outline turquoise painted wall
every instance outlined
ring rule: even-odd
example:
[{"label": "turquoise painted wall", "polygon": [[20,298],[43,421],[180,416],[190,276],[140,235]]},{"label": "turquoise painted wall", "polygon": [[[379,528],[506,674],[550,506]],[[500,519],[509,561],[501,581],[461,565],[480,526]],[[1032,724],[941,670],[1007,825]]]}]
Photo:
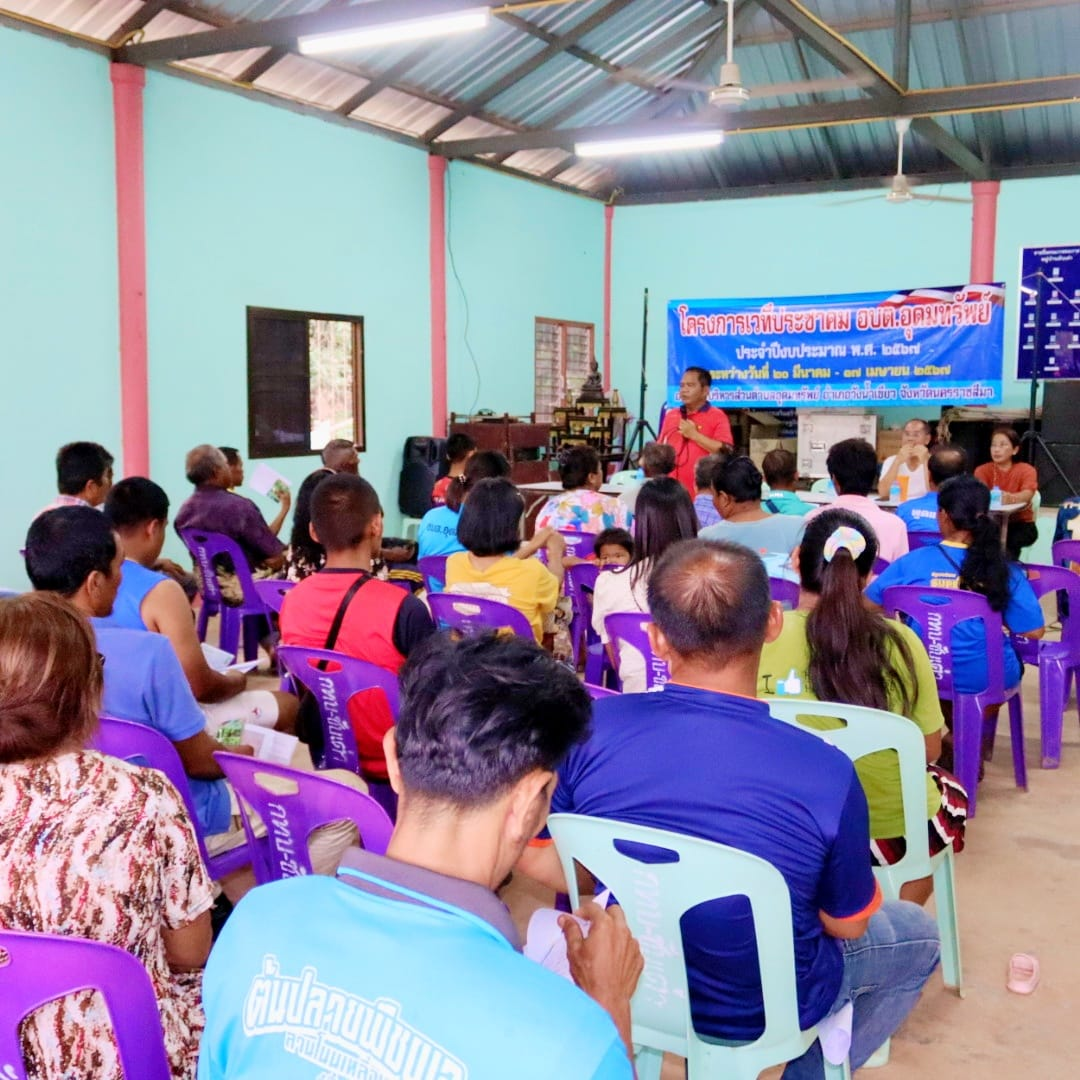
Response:
[{"label": "turquoise painted wall", "polygon": [[[416,150],[162,74],[149,73],[145,101],[152,454],[153,476],[168,489],[174,508],[191,491],[183,476],[184,453],[199,442],[247,447],[246,305],[364,316],[367,444],[360,469],[382,495],[390,529],[398,527],[397,483],[404,437],[430,427],[430,340],[426,155]],[[297,486],[319,463],[314,456],[269,461]],[[276,504],[250,493],[270,518]]]},{"label": "turquoise painted wall", "polygon": [[56,494],[54,456],[60,443],[80,438],[101,442],[120,458],[116,243],[111,94],[106,61],[100,56],[25,32],[0,27],[0,288],[0,362],[3,370],[0,457],[5,462],[4,511],[0,518],[0,587],[22,587],[26,580],[19,552],[31,517]]},{"label": "turquoise painted wall", "polygon": [[598,361],[602,354],[603,210],[600,203],[466,164],[453,163],[448,171],[447,211],[448,257],[447,271],[449,410],[467,413],[473,406],[521,415],[533,412],[534,319],[543,317],[595,323]]}]

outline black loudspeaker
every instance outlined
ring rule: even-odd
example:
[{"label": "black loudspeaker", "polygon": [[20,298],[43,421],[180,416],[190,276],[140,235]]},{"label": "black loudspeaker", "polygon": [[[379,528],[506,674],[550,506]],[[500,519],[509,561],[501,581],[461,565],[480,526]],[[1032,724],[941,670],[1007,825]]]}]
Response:
[{"label": "black loudspeaker", "polygon": [[1041,433],[1044,440],[1048,443],[1080,444],[1080,381],[1047,381],[1044,385],[1044,392],[1041,425]]},{"label": "black loudspeaker", "polygon": [[[1048,459],[1042,447],[1029,446],[1028,453],[1033,456],[1039,479],[1039,488],[1044,506],[1057,506],[1064,500],[1071,497],[1072,493]],[[1047,447],[1061,467],[1073,487],[1080,491],[1080,444],[1047,442]]]},{"label": "black loudspeaker", "polygon": [[399,509],[405,516],[420,518],[431,508],[431,496],[433,487],[439,472],[439,465],[445,455],[446,440],[427,436],[414,436],[406,439],[403,456],[403,463],[399,484]]}]

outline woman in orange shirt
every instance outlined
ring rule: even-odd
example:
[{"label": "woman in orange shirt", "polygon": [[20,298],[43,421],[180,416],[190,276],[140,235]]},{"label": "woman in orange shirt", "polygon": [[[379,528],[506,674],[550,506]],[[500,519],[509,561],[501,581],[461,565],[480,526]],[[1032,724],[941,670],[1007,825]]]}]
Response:
[{"label": "woman in orange shirt", "polygon": [[1034,544],[1038,536],[1032,503],[1038,487],[1038,475],[1033,465],[1014,461],[1021,444],[1016,431],[1007,425],[993,428],[990,451],[991,461],[977,467],[973,475],[991,489],[1000,488],[1003,505],[1016,504],[1022,506],[1009,517],[1007,527],[1006,550],[1010,560],[1018,561],[1021,549]]}]

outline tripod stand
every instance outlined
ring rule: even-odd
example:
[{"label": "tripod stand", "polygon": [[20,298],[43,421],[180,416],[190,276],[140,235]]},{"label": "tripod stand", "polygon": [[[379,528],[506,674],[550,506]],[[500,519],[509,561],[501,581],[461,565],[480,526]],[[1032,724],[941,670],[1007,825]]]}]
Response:
[{"label": "tripod stand", "polygon": [[637,418],[632,431],[625,445],[625,451],[621,469],[626,470],[635,454],[640,452],[645,443],[645,432],[649,434],[654,442],[657,438],[656,432],[644,417],[646,405],[647,375],[648,291],[645,287],[643,302],[643,325],[639,393],[639,405]]},{"label": "tripod stand", "polygon": [[[1041,326],[1043,282],[1049,283],[1052,288],[1057,288],[1051,279],[1040,270],[1031,276],[1037,281],[1035,287],[1021,285],[1021,290],[1029,295],[1034,292],[1036,305],[1035,324],[1033,339],[1034,348],[1031,366],[1028,427],[1021,437],[1021,448],[1029,444],[1028,459],[1031,466],[1036,467],[1036,451],[1041,450],[1048,461],[1073,497],[1077,497],[1077,490],[1041,434],[1036,428],[1037,396],[1039,381],[1039,331]],[[1069,297],[1063,297],[1071,304]]]}]

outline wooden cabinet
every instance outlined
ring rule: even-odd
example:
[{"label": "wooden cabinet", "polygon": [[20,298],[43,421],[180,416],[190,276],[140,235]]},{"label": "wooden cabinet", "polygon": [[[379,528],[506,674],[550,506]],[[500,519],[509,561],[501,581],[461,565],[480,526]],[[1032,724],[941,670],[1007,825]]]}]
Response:
[{"label": "wooden cabinet", "polygon": [[525,483],[543,482],[549,479],[546,455],[550,434],[550,426],[527,419],[506,415],[478,420],[465,415],[451,414],[450,433],[464,433],[470,435],[480,449],[500,451],[511,462],[513,483]]}]

